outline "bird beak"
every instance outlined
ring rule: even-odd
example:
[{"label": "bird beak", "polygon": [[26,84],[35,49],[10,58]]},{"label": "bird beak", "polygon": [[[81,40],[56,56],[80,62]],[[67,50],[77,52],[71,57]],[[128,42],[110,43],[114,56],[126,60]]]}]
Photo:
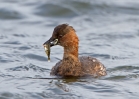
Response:
[{"label": "bird beak", "polygon": [[43,46],[48,45],[50,45],[50,47],[54,46],[58,44],[58,39],[53,39],[51,38],[43,44]]}]

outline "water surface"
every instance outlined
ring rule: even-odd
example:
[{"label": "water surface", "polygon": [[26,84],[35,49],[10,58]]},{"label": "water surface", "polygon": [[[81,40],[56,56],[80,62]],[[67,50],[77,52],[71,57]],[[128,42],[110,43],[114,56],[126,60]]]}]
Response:
[{"label": "water surface", "polygon": [[[138,99],[139,95],[138,85],[139,83],[139,43],[139,1],[137,0],[85,0],[87,1],[79,0],[72,0],[68,1],[64,0],[59,0],[55,1],[49,0],[0,0],[0,68],[0,99],[132,99]],[[59,78],[50,76],[50,71],[53,66],[61,59],[63,55],[63,51],[62,47],[58,46],[53,47],[51,53],[51,62],[47,62],[47,58],[44,51],[42,44],[51,37],[52,32],[54,27],[63,23],[67,23],[73,26],[77,32],[80,40],[79,50],[79,54],[89,56],[95,57],[101,61],[105,65],[107,69],[107,76],[99,78],[94,78],[90,77],[86,78]]]}]

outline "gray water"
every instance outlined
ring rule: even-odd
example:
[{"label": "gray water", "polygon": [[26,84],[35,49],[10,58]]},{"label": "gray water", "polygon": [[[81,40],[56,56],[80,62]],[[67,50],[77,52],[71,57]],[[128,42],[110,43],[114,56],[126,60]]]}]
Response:
[{"label": "gray water", "polygon": [[[139,99],[139,0],[0,0],[0,99]],[[47,57],[44,51],[42,44],[51,37],[52,32],[54,27],[63,23],[67,23],[73,26],[77,32],[80,40],[79,51],[80,56],[90,56],[94,57],[98,59],[106,66],[107,70],[107,76],[99,78],[65,78],[61,79],[56,77],[50,76],[50,71],[53,66],[62,58],[63,54],[63,50],[61,46],[56,46],[51,48],[51,62],[47,62]]]}]

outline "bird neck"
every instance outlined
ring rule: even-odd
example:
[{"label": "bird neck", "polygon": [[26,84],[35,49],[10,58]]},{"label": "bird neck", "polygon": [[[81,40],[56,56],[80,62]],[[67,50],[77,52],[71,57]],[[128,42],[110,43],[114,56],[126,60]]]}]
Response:
[{"label": "bird neck", "polygon": [[72,44],[71,46],[65,47],[64,48],[64,54],[63,58],[64,58],[71,56],[75,56],[73,57],[78,58],[78,45]]}]

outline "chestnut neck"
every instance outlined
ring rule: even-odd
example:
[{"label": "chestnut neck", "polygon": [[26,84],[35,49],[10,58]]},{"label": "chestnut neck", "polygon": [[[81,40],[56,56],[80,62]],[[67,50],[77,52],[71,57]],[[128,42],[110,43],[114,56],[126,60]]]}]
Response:
[{"label": "chestnut neck", "polygon": [[63,58],[69,57],[70,56],[74,56],[74,58],[78,58],[78,44],[70,44],[70,46],[65,46],[64,49],[64,54]]},{"label": "chestnut neck", "polygon": [[74,56],[74,58],[78,58],[78,41],[79,41],[77,36],[75,32],[72,31],[72,32],[66,34],[61,40],[63,42],[62,45],[64,48],[64,54],[63,58],[69,57],[70,56]]}]

